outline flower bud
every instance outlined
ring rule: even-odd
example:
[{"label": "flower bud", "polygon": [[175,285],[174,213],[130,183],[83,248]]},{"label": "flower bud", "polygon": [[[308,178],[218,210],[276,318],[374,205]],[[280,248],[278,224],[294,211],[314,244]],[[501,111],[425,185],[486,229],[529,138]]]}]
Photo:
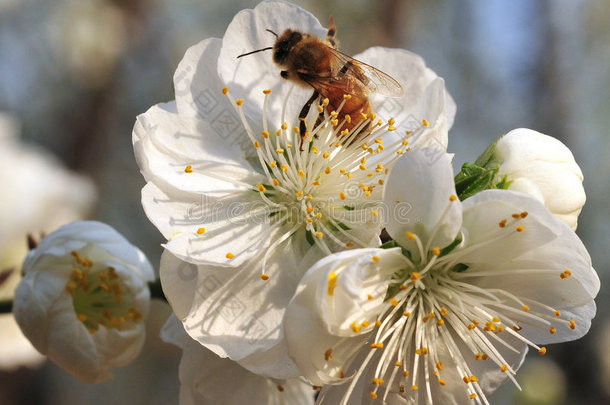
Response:
[{"label": "flower bud", "polygon": [[24,334],[39,351],[47,356],[54,362],[80,380],[93,383],[111,379],[110,367],[120,367],[129,363],[140,353],[145,337],[144,319],[147,315],[150,297],[147,282],[154,280],[154,270],[144,254],[108,225],[91,221],[79,221],[63,226],[42,239],[38,247],[29,253],[23,265],[24,276],[15,293],[13,313]]},{"label": "flower bud", "polygon": [[586,198],[583,186],[583,175],[570,150],[561,142],[554,138],[529,129],[520,128],[510,132],[497,141],[493,158],[501,164],[496,177],[497,181],[505,181],[509,183],[508,189],[528,193],[544,203],[547,208],[556,216],[568,224],[572,229],[576,229],[578,216],[585,202]]}]

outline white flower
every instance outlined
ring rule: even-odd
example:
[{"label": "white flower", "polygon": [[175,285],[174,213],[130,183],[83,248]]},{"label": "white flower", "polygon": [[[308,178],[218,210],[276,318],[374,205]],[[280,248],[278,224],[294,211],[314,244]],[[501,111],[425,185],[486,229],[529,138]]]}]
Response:
[{"label": "white flower", "polygon": [[408,200],[413,208],[404,215],[390,218],[386,229],[395,238],[396,248],[360,249],[333,254],[316,263],[304,276],[285,314],[285,332],[290,354],[305,377],[315,385],[334,384],[322,390],[319,404],[371,403],[410,404],[487,404],[486,395],[507,378],[513,380],[529,346],[544,354],[547,348],[538,345],[577,339],[585,334],[595,313],[594,298],[599,289],[599,281],[586,250],[574,232],[563,222],[555,217],[538,201],[525,194],[506,190],[483,191],[461,202],[456,198],[450,159],[444,154],[433,161],[416,149],[399,160],[391,171],[384,192],[384,202],[390,206]]},{"label": "white flower", "polygon": [[[26,236],[30,233],[34,235],[50,231],[67,222],[81,218],[90,210],[95,200],[95,189],[90,180],[65,170],[56,159],[43,150],[27,146],[19,140],[19,124],[12,116],[0,112],[0,188],[2,196],[0,200],[0,278],[9,273],[8,278],[0,281],[0,301],[12,299],[15,289],[21,278],[21,264],[27,253]],[[24,365],[32,367],[40,364],[44,357],[37,352],[23,335],[11,314],[0,314],[0,369],[9,370]]]},{"label": "white flower", "polygon": [[214,404],[233,405],[253,404],[260,405],[314,405],[314,392],[312,386],[297,379],[282,381],[263,377],[250,372],[235,362],[219,357],[186,334],[183,326],[173,314],[167,321],[161,332],[161,336],[164,341],[174,344],[182,349],[182,355],[179,368],[179,377],[181,384],[179,397],[181,405],[210,405]]},{"label": "white flower", "polygon": [[[443,81],[425,66],[421,58],[404,50],[373,48],[356,57],[385,71],[401,82],[406,94],[400,99],[373,98],[373,107],[382,123],[369,134],[357,127],[346,135],[339,136],[343,122],[334,127],[334,117],[326,113],[324,122],[314,129],[318,108],[315,104],[306,122],[311,130],[303,151],[299,152],[298,113],[313,92],[282,79],[270,53],[263,52],[236,59],[242,53],[273,44],[274,38],[266,29],[278,32],[291,28],[325,37],[326,31],[307,11],[286,3],[269,1],[239,13],[229,26],[223,39],[208,39],[189,49],[174,75],[176,102],[155,106],[138,118],[133,135],[136,158],[147,183],[143,190],[142,204],[149,218],[168,240],[160,271],[165,294],[189,335],[222,357],[240,361],[249,368],[271,376],[287,376],[291,368],[275,369],[271,360],[262,370],[244,359],[251,355],[259,356],[255,363],[270,358],[269,350],[285,353],[280,347],[282,314],[304,270],[325,254],[355,246],[376,246],[381,225],[381,188],[387,169],[406,148],[426,145],[444,150],[456,107],[444,88]],[[186,277],[175,268],[181,264],[170,255],[193,264]]]},{"label": "white flower", "polygon": [[511,182],[508,189],[525,192],[540,200],[555,215],[564,221],[575,231],[578,217],[586,200],[585,192],[582,184],[583,180],[583,175],[570,150],[560,141],[554,138],[529,129],[522,128],[513,130],[499,139],[496,145],[494,156],[501,163],[498,175],[499,180],[505,177]]},{"label": "white flower", "polygon": [[154,280],[154,272],[144,254],[108,225],[91,221],[71,222],[43,238],[38,247],[29,253],[23,266],[24,276],[16,291],[13,312],[18,323],[24,333],[36,348],[58,365],[82,381],[99,382],[113,378],[108,368],[124,366],[133,360],[139,353],[144,342],[145,330],[143,320],[147,316],[149,301],[149,292],[147,282]]}]

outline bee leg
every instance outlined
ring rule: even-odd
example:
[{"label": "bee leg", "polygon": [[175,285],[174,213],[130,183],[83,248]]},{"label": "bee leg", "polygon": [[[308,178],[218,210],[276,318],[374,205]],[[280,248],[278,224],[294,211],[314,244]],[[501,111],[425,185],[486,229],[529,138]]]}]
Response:
[{"label": "bee leg", "polygon": [[334,19],[331,15],[329,18],[329,25],[326,38],[329,43],[331,44],[334,49],[337,49],[337,43],[335,39],[336,35],[336,26],[334,22]]},{"label": "bee leg", "polygon": [[303,152],[303,143],[304,139],[307,129],[306,125],[305,120],[310,110],[312,103],[319,97],[319,93],[315,90],[312,95],[305,104],[302,108],[300,112],[299,117],[300,124],[299,129],[301,137],[300,146],[300,151]]}]

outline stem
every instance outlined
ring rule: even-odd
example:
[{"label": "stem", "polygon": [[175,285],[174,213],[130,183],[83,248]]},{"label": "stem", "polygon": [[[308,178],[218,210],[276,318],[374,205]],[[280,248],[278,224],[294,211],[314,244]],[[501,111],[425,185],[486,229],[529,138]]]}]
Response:
[{"label": "stem", "polygon": [[161,285],[160,279],[156,279],[155,281],[147,283],[150,291],[151,297],[152,298],[160,299],[167,302],[167,300],[163,292]]},{"label": "stem", "polygon": [[11,313],[12,313],[12,310],[13,304],[12,300],[2,300],[4,301],[0,301],[0,314]]}]

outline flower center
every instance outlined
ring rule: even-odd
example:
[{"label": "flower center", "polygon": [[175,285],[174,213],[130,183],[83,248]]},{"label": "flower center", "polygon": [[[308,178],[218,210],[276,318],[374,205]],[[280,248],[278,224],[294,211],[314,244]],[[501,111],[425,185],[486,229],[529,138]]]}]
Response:
[{"label": "flower center", "polygon": [[[297,232],[303,229],[310,244],[315,244],[326,254],[346,248],[367,246],[368,241],[360,238],[357,231],[352,232],[352,226],[381,221],[381,189],[390,168],[399,157],[408,150],[409,139],[421,135],[428,123],[424,120],[421,127],[415,131],[407,131],[404,135],[392,138],[389,144],[384,144],[385,135],[396,130],[394,118],[385,122],[372,114],[360,114],[357,120],[340,112],[350,95],[345,95],[343,102],[336,111],[328,111],[328,99],[322,100],[321,104],[313,106],[308,118],[295,118],[291,126],[282,118],[280,127],[271,129],[267,121],[267,105],[271,90],[263,90],[264,95],[262,131],[258,133],[252,129],[243,111],[243,99],[234,100],[226,86],[223,91],[237,112],[257,154],[261,171],[265,178],[262,183],[249,185],[252,191],[258,193],[264,205],[257,204],[245,214],[243,218],[268,221],[272,226],[270,233],[273,240],[268,252]],[[185,172],[189,173],[196,169],[190,165],[185,168]],[[264,269],[266,261],[265,255],[262,278],[269,279]],[[284,103],[284,110],[290,96],[290,91]],[[205,233],[205,228],[200,228],[199,234]]]},{"label": "flower center", "polygon": [[[465,384],[466,395],[477,404],[489,404],[474,372],[478,361],[490,361],[516,385],[514,364],[505,358],[509,353],[520,353],[519,344],[527,344],[544,356],[547,348],[538,346],[520,333],[525,328],[544,330],[553,335],[559,327],[575,330],[575,320],[566,319],[559,310],[527,297],[523,297],[500,288],[483,288],[467,282],[468,278],[484,276],[494,272],[497,277],[498,270],[482,270],[468,271],[468,266],[460,262],[466,253],[525,230],[519,223],[528,216],[525,211],[499,221],[496,235],[480,244],[457,248],[459,240],[443,250],[436,247],[425,248],[416,234],[408,233],[406,237],[416,242],[421,260],[417,263],[410,260],[408,267],[394,277],[396,281],[388,290],[384,309],[376,321],[372,336],[371,351],[359,367],[341,403],[346,405],[356,382],[371,362],[376,362],[370,395],[374,399],[383,394],[383,402],[391,392],[405,393],[409,389],[417,404],[421,395],[432,404],[432,383],[443,387],[450,384]],[[548,270],[562,279],[570,277],[571,271]],[[460,381],[446,375],[463,376]],[[516,272],[512,269],[505,272]]]},{"label": "flower center", "polygon": [[66,289],[72,297],[74,309],[77,315],[78,320],[82,322],[92,334],[98,330],[99,325],[120,330],[142,319],[142,315],[134,306],[135,300],[133,294],[123,282],[114,267],[95,264],[89,259],[81,256],[79,252],[72,251],[75,262],[70,278],[66,285]]}]

